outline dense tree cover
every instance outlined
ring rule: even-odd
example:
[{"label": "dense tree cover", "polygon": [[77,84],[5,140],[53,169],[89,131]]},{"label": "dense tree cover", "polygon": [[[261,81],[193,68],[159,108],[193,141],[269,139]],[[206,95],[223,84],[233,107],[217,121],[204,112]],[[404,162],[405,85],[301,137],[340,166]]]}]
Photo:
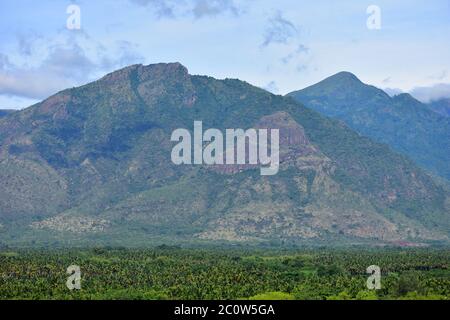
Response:
[{"label": "dense tree cover", "polygon": [[[450,250],[417,249],[349,250],[311,250],[281,251],[206,249],[183,249],[167,247],[153,249],[83,249],[44,251],[34,250],[4,250],[0,252],[0,299],[279,299],[450,299]],[[366,267],[374,264],[381,267],[381,290],[368,290],[366,286]],[[80,265],[82,276],[82,289],[70,291],[66,286],[68,265]]]}]

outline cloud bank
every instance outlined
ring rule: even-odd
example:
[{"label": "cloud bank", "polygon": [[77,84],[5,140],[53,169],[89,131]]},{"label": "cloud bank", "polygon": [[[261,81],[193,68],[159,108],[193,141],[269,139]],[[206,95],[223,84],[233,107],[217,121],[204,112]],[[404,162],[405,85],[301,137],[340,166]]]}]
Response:
[{"label": "cloud bank", "polygon": [[150,8],[153,10],[158,18],[175,18],[187,16],[191,16],[197,19],[205,17],[216,16],[227,13],[235,16],[239,15],[240,11],[237,4],[235,4],[234,0],[129,0],[134,4]]},{"label": "cloud bank", "polygon": [[417,87],[411,90],[410,93],[412,96],[421,101],[427,103],[445,98],[450,98],[450,84],[444,83],[440,83],[429,87]]},{"label": "cloud bank", "polygon": [[[45,45],[34,52],[35,58],[42,51],[47,52],[36,66],[22,65],[11,62],[8,55],[0,53],[0,95],[14,96],[32,99],[43,99],[63,89],[80,85],[90,81],[102,74],[127,65],[144,61],[142,57],[138,54],[134,45],[127,41],[117,41],[114,47],[107,50],[102,44],[94,41],[86,34],[81,33],[75,36],[67,33],[62,33],[62,40],[44,41]],[[33,48],[40,45],[32,40],[26,44],[26,48]],[[32,49],[23,51],[22,55],[33,56]],[[23,43],[19,42],[19,47],[24,47]]]},{"label": "cloud bank", "polygon": [[289,40],[297,36],[298,36],[299,32],[296,26],[290,21],[283,17],[281,12],[277,12],[269,21],[268,27],[266,29],[264,36],[264,40],[262,44],[263,47],[269,46],[271,44],[288,44]]}]

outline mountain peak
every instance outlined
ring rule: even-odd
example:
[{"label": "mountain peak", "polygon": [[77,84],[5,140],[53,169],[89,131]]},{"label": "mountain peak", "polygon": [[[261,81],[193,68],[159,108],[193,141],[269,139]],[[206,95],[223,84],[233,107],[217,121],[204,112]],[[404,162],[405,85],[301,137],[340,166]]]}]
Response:
[{"label": "mountain peak", "polygon": [[407,110],[415,110],[415,112],[419,112],[424,110],[428,108],[427,106],[418,100],[408,93],[403,93],[393,96],[392,100],[397,106],[402,106],[407,108]]},{"label": "mountain peak", "polygon": [[108,82],[124,79],[128,79],[130,75],[136,72],[140,80],[147,80],[151,78],[176,77],[180,77],[185,78],[189,76],[188,69],[179,62],[175,62],[171,63],[161,63],[145,65],[141,64],[136,64],[125,67],[108,74],[100,80]]},{"label": "mountain peak", "polygon": [[407,93],[401,93],[396,95],[392,98],[397,101],[411,102],[420,103],[420,101],[419,101],[412,96],[411,94]]},{"label": "mountain peak", "polygon": [[327,79],[340,80],[348,80],[361,82],[353,73],[346,71],[341,71],[327,78]]},{"label": "mountain peak", "polygon": [[388,99],[388,95],[381,90],[372,86],[365,84],[352,73],[346,71],[342,71],[331,76],[313,85],[298,91],[287,94],[301,101],[305,96],[310,97],[325,97],[323,96],[333,97],[334,101],[350,100],[359,105],[367,96],[372,95],[380,96],[381,99]]},{"label": "mountain peak", "polygon": [[353,73],[345,71],[344,71],[337,73],[325,79],[318,83],[327,86],[338,88],[344,87],[347,88],[348,86],[359,87],[365,86],[365,84],[356,76]]},{"label": "mountain peak", "polygon": [[447,179],[450,177],[450,171],[448,165],[448,138],[449,122],[441,117],[447,115],[450,108],[444,104],[426,105],[407,93],[402,93],[391,97],[384,91],[373,86],[362,83],[353,74],[346,72],[340,72],[314,85],[301,90],[292,92],[288,95],[306,106],[327,116],[336,118],[343,121],[352,128],[361,134],[382,143],[390,145],[393,149],[410,157],[420,165]]},{"label": "mountain peak", "polygon": [[140,64],[138,67],[138,72],[143,78],[154,77],[177,77],[185,78],[189,76],[188,69],[179,62],[172,63],[164,63],[150,64],[145,66]]},{"label": "mountain peak", "polygon": [[173,62],[169,63],[160,63],[145,65],[141,64],[137,67],[145,71],[150,72],[160,71],[169,72],[180,72],[186,74],[188,74],[188,70],[185,66],[178,62]]}]

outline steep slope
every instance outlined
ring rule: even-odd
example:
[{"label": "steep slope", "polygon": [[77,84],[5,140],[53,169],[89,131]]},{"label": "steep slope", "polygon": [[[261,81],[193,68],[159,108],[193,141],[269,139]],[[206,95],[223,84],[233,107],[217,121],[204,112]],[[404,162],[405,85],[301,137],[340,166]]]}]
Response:
[{"label": "steep slope", "polygon": [[[217,80],[211,77],[190,75],[184,65],[174,64],[134,65],[112,73],[97,81],[81,87],[65,90],[33,106],[0,120],[0,241],[16,244],[73,244],[152,245],[157,242],[204,241],[281,241],[292,243],[328,241],[332,238],[336,243],[368,241],[376,243],[404,240],[419,241],[447,241],[450,228],[448,192],[406,158],[393,152],[386,146],[362,137],[341,123],[324,117],[289,98],[277,96],[238,80]],[[237,170],[223,166],[191,165],[174,165],[170,159],[171,149],[176,144],[170,141],[171,132],[178,128],[192,129],[195,120],[202,120],[204,128],[280,128],[280,172],[273,176],[261,176],[258,167],[244,166]]]},{"label": "steep slope", "polygon": [[16,110],[6,109],[0,109],[0,118],[5,117],[10,114],[14,112]]},{"label": "steep slope", "polygon": [[305,89],[293,92],[288,95],[311,108],[327,116],[333,117],[341,120],[358,132],[379,142],[386,143],[397,151],[408,156],[421,166],[446,179],[450,179],[450,138],[450,120],[433,111],[426,105],[418,101],[408,94],[400,94],[392,98],[378,88],[364,84],[353,74],[346,72],[341,72]]},{"label": "steep slope", "polygon": [[450,98],[442,98],[444,99],[434,100],[436,101],[431,101],[428,105],[430,108],[431,109],[436,112],[443,116],[448,117],[450,117]]}]

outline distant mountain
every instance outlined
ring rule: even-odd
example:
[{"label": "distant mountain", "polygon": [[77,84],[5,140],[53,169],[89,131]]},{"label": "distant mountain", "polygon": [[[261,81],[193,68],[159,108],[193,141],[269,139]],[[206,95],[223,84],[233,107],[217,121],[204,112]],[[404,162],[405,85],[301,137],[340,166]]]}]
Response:
[{"label": "distant mountain", "polygon": [[428,105],[432,110],[446,117],[450,117],[450,98],[444,98],[434,101],[430,102]]},{"label": "distant mountain", "polygon": [[0,118],[4,117],[14,112],[15,111],[17,110],[5,109],[0,109]]},{"label": "distant mountain", "polygon": [[361,134],[382,143],[386,143],[395,150],[411,158],[423,167],[448,180],[450,179],[450,119],[435,112],[427,105],[422,103],[405,93],[392,97],[376,87],[364,84],[353,74],[346,72],[341,72],[305,89],[287,94],[310,108],[323,114],[343,121],[349,126]]},{"label": "distant mountain", "polygon": [[[383,244],[404,241],[422,242],[447,241],[450,233],[449,193],[446,185],[441,185],[405,157],[394,152],[388,147],[361,136],[339,121],[324,117],[290,98],[275,95],[236,79],[219,80],[205,76],[192,76],[180,63],[145,65],[133,65],[107,75],[99,80],[81,87],[64,90],[35,105],[0,120],[0,242],[10,245],[102,245],[151,246],[157,243],[204,243],[231,242],[288,244]],[[194,120],[202,120],[204,128],[280,128],[280,171],[275,176],[261,176],[259,168],[197,165],[176,165],[171,162],[171,151],[175,143],[170,141],[171,133],[178,128],[192,129]],[[361,95],[378,92],[374,99],[390,99],[382,92],[362,85],[362,92],[339,90],[358,102],[366,101]],[[346,86],[354,86],[356,82],[350,75],[344,75]]]}]

